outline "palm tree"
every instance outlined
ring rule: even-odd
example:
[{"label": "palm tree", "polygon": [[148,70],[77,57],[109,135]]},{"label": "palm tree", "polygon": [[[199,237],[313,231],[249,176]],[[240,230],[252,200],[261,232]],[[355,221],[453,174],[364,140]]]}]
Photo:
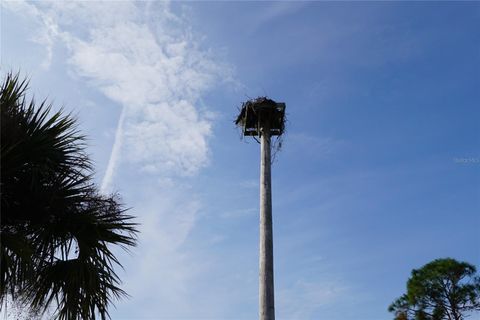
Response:
[{"label": "palm tree", "polygon": [[69,114],[64,115],[62,110],[52,113],[51,106],[43,102],[37,107],[34,100],[26,101],[27,82],[19,80],[18,75],[8,74],[0,88],[1,138],[1,183],[0,270],[0,310],[5,303],[7,298],[20,303],[41,314],[53,307],[55,319],[94,319],[99,316],[103,319],[110,317],[107,310],[112,301],[126,294],[119,286],[120,280],[113,268],[120,263],[111,251],[110,245],[118,245],[126,249],[136,244],[136,226],[116,194],[107,196],[99,193],[97,186],[92,181],[92,165],[85,151],[85,137],[78,132],[75,119]]}]

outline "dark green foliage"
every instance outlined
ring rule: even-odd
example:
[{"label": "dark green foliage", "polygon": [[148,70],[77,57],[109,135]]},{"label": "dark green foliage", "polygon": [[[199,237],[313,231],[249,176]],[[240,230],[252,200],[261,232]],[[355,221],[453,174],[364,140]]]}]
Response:
[{"label": "dark green foliage", "polygon": [[389,311],[395,313],[395,320],[461,320],[472,313],[480,310],[480,281],[479,277],[475,276],[476,268],[472,265],[465,262],[459,262],[453,259],[448,258],[434,260],[417,270],[413,270],[410,278],[407,283],[407,293],[399,298],[389,307]]},{"label": "dark green foliage", "polygon": [[128,215],[116,195],[106,196],[100,194],[91,179],[92,165],[84,150],[84,137],[77,132],[75,120],[71,115],[65,115],[60,111],[52,114],[50,105],[43,102],[37,107],[33,101],[27,102],[25,98],[27,83],[10,74],[5,78],[0,95],[1,129],[1,222],[0,233],[1,239],[0,302],[2,307],[7,297],[41,314],[49,307],[56,309],[55,317],[59,319],[93,319],[99,315],[104,320],[108,315],[107,308],[113,301],[126,293],[118,287],[120,281],[114,270],[114,265],[120,265],[109,245],[119,245],[125,248],[135,245],[136,224],[132,222],[132,217]]}]

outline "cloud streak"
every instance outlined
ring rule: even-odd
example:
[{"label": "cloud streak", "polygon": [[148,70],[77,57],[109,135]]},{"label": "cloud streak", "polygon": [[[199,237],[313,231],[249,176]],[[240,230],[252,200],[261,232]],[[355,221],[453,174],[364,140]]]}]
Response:
[{"label": "cloud streak", "polygon": [[101,183],[100,191],[103,193],[107,192],[109,190],[111,182],[113,179],[114,172],[120,156],[120,151],[122,143],[123,137],[123,126],[125,119],[126,107],[123,107],[119,118],[115,135],[115,138],[110,157],[104,176]]}]

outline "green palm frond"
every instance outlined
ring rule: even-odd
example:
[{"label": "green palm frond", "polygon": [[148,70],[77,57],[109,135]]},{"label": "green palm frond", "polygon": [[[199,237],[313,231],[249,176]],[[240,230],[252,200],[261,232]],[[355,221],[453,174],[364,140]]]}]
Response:
[{"label": "green palm frond", "polygon": [[127,214],[117,195],[103,196],[92,181],[92,165],[85,151],[85,137],[78,132],[75,119],[69,114],[65,115],[62,110],[52,113],[52,106],[43,101],[37,108],[34,101],[26,102],[27,80],[20,81],[18,75],[8,74],[0,90],[1,134],[1,250],[0,303],[8,295],[35,310],[45,310],[53,306],[56,310],[55,316],[59,319],[94,319],[97,314],[103,319],[108,317],[108,306],[126,293],[119,288],[120,280],[113,268],[120,263],[111,250],[111,245],[117,245],[125,249],[135,246],[137,230],[133,218]]}]

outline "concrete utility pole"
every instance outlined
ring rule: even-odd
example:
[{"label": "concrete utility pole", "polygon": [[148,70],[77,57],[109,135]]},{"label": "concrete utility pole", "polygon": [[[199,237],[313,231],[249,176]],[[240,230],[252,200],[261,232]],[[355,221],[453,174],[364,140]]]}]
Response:
[{"label": "concrete utility pole", "polygon": [[271,152],[270,125],[267,121],[261,129],[261,160],[260,183],[260,232],[259,255],[259,318],[262,320],[275,320],[274,299],[274,284],[273,261],[273,242],[272,211],[271,188]]},{"label": "concrete utility pole", "polygon": [[259,316],[260,320],[275,320],[274,293],[273,249],[272,205],[271,186],[271,136],[279,136],[283,134],[284,128],[285,103],[277,103],[264,97],[261,97],[256,99],[248,101],[242,105],[242,109],[236,120],[236,124],[242,127],[244,136],[258,136],[261,140],[260,201],[260,232],[259,255]]}]

